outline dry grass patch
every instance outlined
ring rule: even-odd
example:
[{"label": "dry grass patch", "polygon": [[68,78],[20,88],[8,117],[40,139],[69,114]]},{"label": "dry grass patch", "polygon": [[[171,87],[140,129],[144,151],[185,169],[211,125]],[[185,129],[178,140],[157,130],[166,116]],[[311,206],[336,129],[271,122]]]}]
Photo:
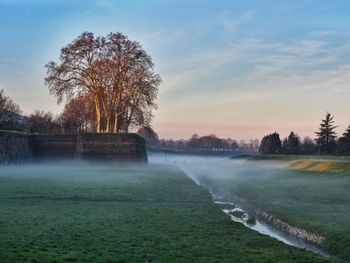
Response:
[{"label": "dry grass patch", "polygon": [[290,161],[286,164],[288,168],[304,170],[318,172],[332,172],[339,173],[350,172],[350,162],[348,161],[334,160],[293,160],[295,161]]}]

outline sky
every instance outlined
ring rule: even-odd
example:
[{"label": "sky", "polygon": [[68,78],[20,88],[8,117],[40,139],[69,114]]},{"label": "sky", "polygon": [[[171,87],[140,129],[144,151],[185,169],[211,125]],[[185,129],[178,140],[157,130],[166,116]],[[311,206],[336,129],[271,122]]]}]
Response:
[{"label": "sky", "polygon": [[313,136],[327,110],[335,116],[338,134],[342,134],[350,122],[350,1],[342,0],[300,0],[287,1],[279,0],[234,1],[216,0],[84,0],[0,0],[0,86],[27,114],[39,109],[59,114],[64,105],[57,105],[56,100],[44,85],[45,70],[44,65],[50,61],[58,61],[60,49],[69,43],[84,31],[92,32],[96,35],[105,35],[111,32],[120,32],[139,42],[153,59],[155,70],[163,79],[159,89],[158,108],[155,112],[152,126],[161,138],[188,138],[195,133],[202,135],[213,133],[220,137],[229,137],[239,139],[260,139],[265,134],[276,131],[283,137],[293,130],[301,136]]}]

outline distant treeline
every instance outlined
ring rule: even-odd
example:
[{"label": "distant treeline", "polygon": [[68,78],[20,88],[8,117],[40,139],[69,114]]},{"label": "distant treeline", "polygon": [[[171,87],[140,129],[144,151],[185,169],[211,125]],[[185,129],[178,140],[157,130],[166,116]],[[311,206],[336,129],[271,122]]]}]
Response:
[{"label": "distant treeline", "polygon": [[[64,113],[58,116],[54,116],[53,113],[36,110],[32,113],[28,115],[23,115],[22,111],[19,105],[15,103],[12,99],[5,95],[4,91],[0,89],[0,130],[13,130],[26,132],[33,133],[41,133],[45,134],[54,133],[66,133],[65,126],[68,119],[65,118]],[[71,133],[69,130],[67,133]]]},{"label": "distant treeline", "polygon": [[231,138],[219,138],[214,134],[203,136],[199,136],[198,134],[194,134],[191,138],[187,139],[174,140],[172,139],[159,139],[158,135],[152,128],[148,127],[143,127],[137,133],[144,138],[146,142],[147,148],[151,150],[171,151],[178,152],[206,152],[211,151],[220,152],[218,151],[232,152],[257,153],[259,145],[259,140],[251,140],[248,144],[243,140],[239,142]]},{"label": "distant treeline", "polygon": [[[82,101],[71,100],[66,106],[61,114],[56,116],[49,112],[37,110],[27,116],[23,115],[19,105],[15,103],[12,99],[6,96],[3,90],[0,90],[0,130],[14,130],[42,134],[58,134],[56,133],[66,134],[90,132],[94,132],[94,129],[89,129],[84,123],[88,115],[91,121],[94,119],[94,112],[91,108],[86,106]],[[178,140],[166,139],[160,139],[153,129],[148,126],[138,128],[138,134],[145,138],[148,149],[173,151],[180,152],[218,151],[235,152],[254,153],[258,152],[259,142],[257,139],[247,143],[244,141],[237,142],[236,140],[229,138],[219,138],[215,135],[200,136],[196,134],[186,140],[182,139]],[[148,123],[139,122],[139,125]],[[83,115],[83,119],[78,117]]]},{"label": "distant treeline", "polygon": [[350,155],[350,125],[340,137],[337,137],[335,130],[337,126],[334,125],[334,117],[329,113],[327,113],[325,118],[321,120],[319,131],[315,132],[316,138],[312,139],[309,137],[305,137],[302,141],[297,134],[292,131],[286,139],[281,140],[279,134],[275,132],[264,136],[259,147],[259,153],[264,154],[280,154],[297,155],[302,154],[309,155],[313,155],[317,154],[322,155]]},{"label": "distant treeline", "polygon": [[[12,99],[5,95],[4,90],[0,90],[0,130],[13,130],[41,134],[74,134],[92,132],[96,132],[95,125],[96,127],[96,117],[92,106],[88,97],[81,97],[70,100],[65,106],[61,114],[55,115],[50,112],[46,112],[42,110],[36,110],[28,115],[24,115],[19,105],[15,103]],[[149,122],[143,119],[136,123],[136,122],[132,125],[128,125],[126,129],[121,130],[118,132],[128,132],[132,126],[132,128],[137,130],[145,125],[149,125]],[[103,120],[101,127],[104,127]]]},{"label": "distant treeline", "polygon": [[[219,138],[215,135],[200,136],[196,134],[188,139],[173,140],[171,139],[159,139],[159,136],[148,126],[142,126],[149,123],[140,121],[135,127],[140,127],[137,133],[145,138],[148,149],[184,152],[215,151],[239,152],[244,153],[279,154],[300,155],[298,154],[311,155],[350,155],[350,125],[340,137],[335,133],[334,117],[328,112],[325,118],[321,120],[319,131],[315,132],[316,138],[312,140],[309,136],[302,139],[293,131],[286,137],[282,141],[278,133],[274,132],[263,137],[260,144],[258,140],[250,140],[250,142],[240,141],[239,144],[236,140],[229,138]],[[90,114],[92,121],[94,118],[94,111],[88,112],[89,107],[85,108],[79,103],[73,100],[67,104],[63,112],[59,115],[55,117],[52,113],[37,110],[33,113],[26,116],[22,114],[20,107],[10,98],[6,96],[3,90],[0,90],[0,130],[15,130],[41,134],[64,133],[81,133],[94,131],[94,129],[90,129],[84,124],[84,120],[86,114]],[[82,120],[80,117],[82,113],[85,116]]]}]

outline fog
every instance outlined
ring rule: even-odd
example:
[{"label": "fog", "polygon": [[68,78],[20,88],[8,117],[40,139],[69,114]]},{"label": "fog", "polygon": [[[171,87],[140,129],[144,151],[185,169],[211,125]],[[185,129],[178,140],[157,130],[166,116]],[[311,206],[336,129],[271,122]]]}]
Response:
[{"label": "fog", "polygon": [[247,182],[253,178],[259,177],[261,174],[273,176],[277,174],[279,168],[283,167],[284,163],[274,161],[254,162],[243,159],[230,159],[226,157],[197,156],[193,155],[165,154],[149,153],[149,163],[160,163],[177,166],[182,170],[193,180],[198,184],[208,188],[211,192],[221,198],[234,198],[227,188],[227,181],[233,182],[237,180],[242,181],[243,180]]},{"label": "fog", "polygon": [[[274,238],[286,244],[306,249],[325,256],[329,256],[328,254],[317,247],[288,235],[265,222],[258,219],[249,203],[245,198],[248,191],[259,191],[258,199],[261,194],[270,195],[269,200],[278,200],[279,196],[274,196],[270,191],[268,183],[272,180],[275,182],[279,180],[281,169],[285,167],[285,163],[280,161],[267,161],[259,162],[242,159],[230,159],[226,157],[220,157],[200,156],[158,153],[149,153],[149,163],[164,163],[169,165],[178,167],[197,184],[206,189],[211,193],[213,200],[233,221],[241,223],[247,227],[260,233]],[[302,181],[293,182],[298,188],[298,184],[302,184]],[[250,197],[254,203],[254,194],[250,194]],[[272,206],[275,201],[270,201]]]},{"label": "fog", "polygon": [[[32,197],[59,198],[64,196],[68,198],[80,196],[82,198],[93,198],[98,199],[108,195],[113,192],[110,182],[114,181],[116,175],[122,180],[132,180],[132,173],[140,173],[145,171],[146,164],[130,164],[107,162],[71,161],[62,160],[57,160],[53,161],[46,161],[14,165],[2,165],[0,168],[0,179],[4,182],[12,182],[11,186],[16,188],[16,192],[11,192],[11,197]],[[103,192],[96,192],[92,193],[89,189],[95,186],[96,184],[106,190]],[[6,195],[8,189],[5,188],[0,185],[0,189],[1,193]],[[126,174],[131,176],[119,176]]]},{"label": "fog", "polygon": [[[268,209],[269,205],[273,206],[279,199],[276,193],[270,189],[270,182],[278,182],[283,162],[270,161],[258,162],[237,159],[232,161],[226,157],[217,157],[153,153],[149,153],[149,165],[143,164],[125,164],[109,162],[66,161],[45,162],[20,165],[9,165],[0,167],[0,179],[13,180],[13,184],[18,184],[16,191],[17,198],[25,197],[50,198],[71,198],[104,200],[117,189],[109,187],[109,182],[112,182],[117,174],[129,174],[131,169],[133,173],[142,174],[145,170],[152,169],[156,171],[158,166],[164,169],[165,165],[170,169],[179,168],[191,179],[197,184],[210,192],[215,203],[234,221],[241,223],[250,228],[263,234],[268,235],[285,243],[294,246],[308,249],[320,254],[325,255],[322,251],[304,242],[288,236],[271,226],[259,220],[250,209],[245,201],[245,197],[248,192],[251,202],[259,204],[262,192],[266,196],[264,209]],[[93,184],[99,184],[104,188],[103,192],[90,193],[89,188]],[[36,181],[45,184],[45,190],[40,192],[40,197],[37,192]],[[297,188],[301,188],[304,179],[294,179],[292,183]],[[133,180],[131,176],[123,176],[123,180]],[[6,195],[6,190],[0,186],[0,190]],[[30,183],[30,187],[26,187],[26,179]],[[285,195],[291,194],[286,192]]]}]

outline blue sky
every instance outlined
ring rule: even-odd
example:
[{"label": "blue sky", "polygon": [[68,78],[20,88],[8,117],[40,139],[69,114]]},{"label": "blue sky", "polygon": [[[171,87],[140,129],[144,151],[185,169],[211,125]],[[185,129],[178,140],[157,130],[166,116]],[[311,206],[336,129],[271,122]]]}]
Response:
[{"label": "blue sky", "polygon": [[19,104],[26,113],[41,109],[59,113],[61,109],[44,85],[45,70],[43,65],[52,60],[57,61],[60,49],[84,31],[90,31],[100,36],[113,31],[119,31],[140,42],[154,60],[156,72],[163,78],[158,101],[159,108],[155,113],[153,126],[161,137],[186,138],[196,132],[200,134],[215,133],[220,136],[244,139],[260,138],[267,132],[279,131],[284,137],[291,129],[303,136],[313,136],[320,119],[328,111],[334,114],[341,134],[350,121],[350,2],[337,0],[327,1],[264,1],[176,0],[119,1],[105,0],[78,1],[52,0],[0,0],[0,87]]}]

